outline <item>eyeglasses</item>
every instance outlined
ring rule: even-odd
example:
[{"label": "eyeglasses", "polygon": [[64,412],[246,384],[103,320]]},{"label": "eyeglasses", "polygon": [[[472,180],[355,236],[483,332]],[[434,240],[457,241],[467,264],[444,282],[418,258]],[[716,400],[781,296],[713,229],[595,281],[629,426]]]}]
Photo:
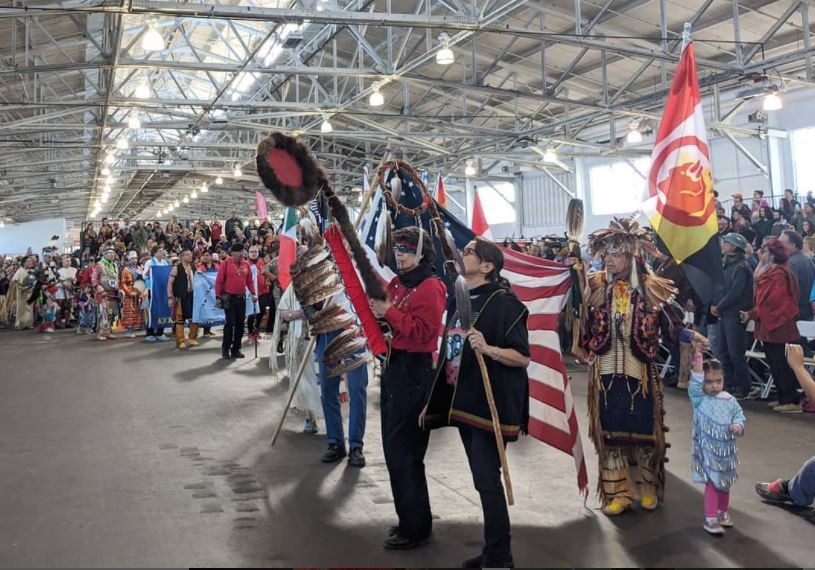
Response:
[{"label": "eyeglasses", "polygon": [[467,256],[472,255],[478,257],[478,256],[474,248],[470,247],[465,247],[461,252],[462,257],[463,256]]},{"label": "eyeglasses", "polygon": [[399,244],[392,247],[394,254],[398,253],[407,254],[415,254],[417,250],[416,248],[412,248],[409,246]]}]

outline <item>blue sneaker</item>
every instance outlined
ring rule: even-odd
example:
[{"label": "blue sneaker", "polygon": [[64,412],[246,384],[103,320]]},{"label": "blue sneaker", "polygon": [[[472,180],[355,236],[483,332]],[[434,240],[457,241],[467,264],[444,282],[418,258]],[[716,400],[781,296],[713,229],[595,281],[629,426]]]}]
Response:
[{"label": "blue sneaker", "polygon": [[149,343],[153,343],[158,341],[157,337],[153,335],[149,335],[145,337],[145,341]]},{"label": "blue sneaker", "polygon": [[304,427],[303,431],[304,433],[315,434],[319,433],[318,427],[316,421],[309,417],[305,419]]},{"label": "blue sneaker", "polygon": [[168,341],[172,340],[171,339],[170,337],[164,334],[162,334],[162,335],[158,337],[158,340],[163,342]]}]

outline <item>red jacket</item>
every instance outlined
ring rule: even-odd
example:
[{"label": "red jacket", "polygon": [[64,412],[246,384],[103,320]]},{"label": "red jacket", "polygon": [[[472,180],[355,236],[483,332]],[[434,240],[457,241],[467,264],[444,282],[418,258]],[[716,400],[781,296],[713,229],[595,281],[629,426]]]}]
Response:
[{"label": "red jacket", "polygon": [[[256,268],[257,266],[258,278],[258,295],[264,295],[270,293],[270,285],[263,273],[263,269],[267,266],[266,265],[263,260],[259,258],[255,263]],[[249,263],[252,263],[251,259]]]},{"label": "red jacket", "polygon": [[778,265],[770,268],[756,279],[755,300],[754,308],[751,313],[756,322],[754,336],[758,341],[776,343],[785,343],[797,341],[800,337],[797,326],[799,287],[796,279],[786,265]]},{"label": "red jacket", "polygon": [[434,277],[427,278],[416,287],[409,289],[402,284],[397,276],[388,284],[388,293],[393,305],[385,313],[384,318],[393,327],[393,337],[392,348],[415,353],[432,353],[437,350],[440,336],[440,328],[445,308],[446,294],[446,287],[442,281]]},{"label": "red jacket", "polygon": [[211,240],[213,244],[219,242],[221,237],[222,229],[220,223],[215,222],[211,224],[210,228],[211,234]]},{"label": "red jacket", "polygon": [[235,295],[244,295],[246,287],[254,295],[256,293],[249,262],[243,259],[237,266],[231,257],[220,264],[215,284],[215,291],[218,298],[224,292]]}]

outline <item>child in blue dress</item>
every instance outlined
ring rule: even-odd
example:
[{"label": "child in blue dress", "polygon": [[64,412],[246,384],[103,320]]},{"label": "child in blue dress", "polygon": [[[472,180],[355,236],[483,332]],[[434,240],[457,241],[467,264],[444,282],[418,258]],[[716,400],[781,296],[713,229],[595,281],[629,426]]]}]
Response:
[{"label": "child in blue dress", "polygon": [[724,377],[722,365],[718,360],[712,359],[703,362],[702,354],[697,350],[694,356],[692,378],[688,392],[694,410],[692,436],[692,475],[694,483],[705,483],[704,505],[705,511],[704,530],[713,535],[723,535],[726,527],[733,527],[733,522],[729,512],[729,489],[737,481],[736,467],[738,463],[736,437],[744,434],[745,416],[736,398],[724,390]]}]

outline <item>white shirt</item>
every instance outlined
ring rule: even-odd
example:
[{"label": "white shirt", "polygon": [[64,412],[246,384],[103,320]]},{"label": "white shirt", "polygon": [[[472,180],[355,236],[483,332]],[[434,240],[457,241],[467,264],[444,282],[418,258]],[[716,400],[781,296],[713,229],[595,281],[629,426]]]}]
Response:
[{"label": "white shirt", "polygon": [[67,280],[71,280],[75,282],[78,270],[73,267],[66,268],[62,267],[58,269],[57,274],[59,285],[55,297],[58,300],[64,300],[68,298],[70,294],[63,286],[62,283]]}]

